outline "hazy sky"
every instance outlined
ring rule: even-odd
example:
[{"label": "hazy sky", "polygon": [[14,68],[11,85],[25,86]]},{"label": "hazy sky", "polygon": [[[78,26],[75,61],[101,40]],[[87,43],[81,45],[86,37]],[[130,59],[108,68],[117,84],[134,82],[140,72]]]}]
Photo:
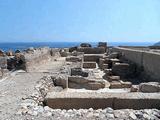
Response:
[{"label": "hazy sky", "polygon": [[77,41],[88,41],[92,42],[97,41],[106,41],[113,42],[111,41],[122,42],[130,41],[141,42],[152,42],[160,41],[160,0],[0,0],[0,42],[13,42],[20,41],[27,42],[37,41],[41,42],[50,41],[68,41],[72,42]]}]

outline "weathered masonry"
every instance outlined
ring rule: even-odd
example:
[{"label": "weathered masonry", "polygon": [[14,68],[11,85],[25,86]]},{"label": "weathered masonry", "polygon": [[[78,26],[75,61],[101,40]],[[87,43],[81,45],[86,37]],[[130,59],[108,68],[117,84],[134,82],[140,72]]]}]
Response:
[{"label": "weathered masonry", "polygon": [[138,50],[130,48],[116,47],[112,49],[113,51],[117,52],[121,52],[124,57],[129,60],[135,63],[140,66],[142,66],[146,74],[147,74],[151,77],[153,81],[157,81],[160,82],[160,66],[159,68],[160,64],[160,53],[150,52],[151,51]]}]

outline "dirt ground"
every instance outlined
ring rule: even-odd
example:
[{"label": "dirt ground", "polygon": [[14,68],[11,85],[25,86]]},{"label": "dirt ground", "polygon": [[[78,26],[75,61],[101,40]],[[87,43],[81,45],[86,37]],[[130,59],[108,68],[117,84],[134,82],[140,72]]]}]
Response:
[{"label": "dirt ground", "polygon": [[33,93],[36,82],[40,80],[44,75],[50,74],[50,72],[56,72],[63,66],[65,62],[65,58],[58,58],[57,61],[52,60],[46,63],[39,66],[38,66],[36,70],[31,72],[24,72],[16,71],[9,77],[5,79],[0,80],[0,120],[9,120],[14,119],[12,120],[22,119],[26,119],[28,118],[23,118],[23,116],[19,117],[21,116],[16,115],[16,113],[20,103],[21,103],[22,98],[30,95]]}]

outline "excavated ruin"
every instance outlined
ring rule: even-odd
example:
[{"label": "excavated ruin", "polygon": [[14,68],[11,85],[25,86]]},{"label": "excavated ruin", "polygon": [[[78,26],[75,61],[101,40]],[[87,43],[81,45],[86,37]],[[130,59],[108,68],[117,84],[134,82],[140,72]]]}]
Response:
[{"label": "excavated ruin", "polygon": [[[74,47],[61,49],[47,48],[49,47],[39,48],[30,48],[24,51],[17,51],[15,52],[9,51],[6,53],[0,50],[0,77],[2,78],[8,75],[12,71],[14,71],[18,69],[22,69],[29,73],[37,71],[37,65],[44,64],[49,61],[53,60],[52,57],[60,58],[64,58],[65,60],[63,67],[57,72],[53,74],[51,70],[48,75],[43,77],[37,84],[35,88],[37,92],[36,94],[31,96],[31,99],[34,100],[36,106],[46,107],[47,106],[54,109],[87,109],[91,108],[96,109],[104,109],[108,107],[115,109],[137,109],[135,110],[144,109],[154,109],[152,108],[160,109],[160,77],[158,78],[158,71],[156,71],[156,77],[152,76],[151,72],[154,72],[154,67],[151,66],[151,70],[149,70],[147,65],[143,64],[148,60],[139,59],[138,57],[143,55],[135,55],[133,48],[130,50],[127,48],[116,48],[108,47],[106,42],[100,42],[96,47],[92,47],[90,44],[86,43],[81,44],[79,47]],[[22,110],[22,113],[29,113]],[[58,61],[55,58],[54,61]],[[159,57],[160,55],[155,54]],[[146,57],[144,53],[142,54]],[[139,64],[137,64],[137,60]]]}]

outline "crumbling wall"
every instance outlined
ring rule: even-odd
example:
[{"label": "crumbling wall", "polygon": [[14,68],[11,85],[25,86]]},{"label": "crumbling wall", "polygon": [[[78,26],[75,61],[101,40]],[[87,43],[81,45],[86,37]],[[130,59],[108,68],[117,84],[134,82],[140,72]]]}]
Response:
[{"label": "crumbling wall", "polygon": [[26,71],[31,71],[29,70],[35,69],[33,68],[39,65],[43,64],[49,60],[50,60],[51,55],[50,50],[50,48],[46,47],[43,48],[38,48],[30,50],[31,49],[26,50],[23,54],[24,59],[23,62],[24,62]]},{"label": "crumbling wall", "polygon": [[152,81],[156,81],[160,82],[160,54],[158,53],[151,52],[147,51],[135,50],[127,48],[116,47],[112,49],[114,50],[113,51],[117,52],[121,52],[124,57],[129,60],[135,63],[139,66],[142,66],[146,75],[150,76],[151,77],[147,79],[152,79]]}]

